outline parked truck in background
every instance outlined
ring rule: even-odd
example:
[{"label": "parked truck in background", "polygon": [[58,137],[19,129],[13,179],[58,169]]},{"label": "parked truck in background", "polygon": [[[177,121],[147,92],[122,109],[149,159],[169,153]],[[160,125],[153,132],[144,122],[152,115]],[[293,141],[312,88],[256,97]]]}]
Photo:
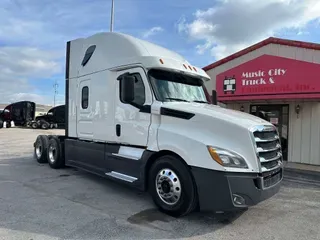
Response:
[{"label": "parked truck in background", "polygon": [[49,110],[46,114],[42,115],[36,117],[34,122],[33,123],[32,127],[35,128],[39,128],[46,129],[50,128],[50,126],[57,128],[64,128],[65,126],[65,105],[58,105],[60,106],[56,106],[50,109]]},{"label": "parked truck in background", "polygon": [[34,102],[30,101],[21,101],[13,103],[12,103],[6,106],[3,111],[0,112],[0,128],[2,127],[4,122],[6,122],[6,127],[10,127],[12,122],[13,122],[15,126],[24,126],[35,118],[35,113],[36,105]]},{"label": "parked truck in background", "polygon": [[65,124],[65,105],[61,105],[51,108],[45,115],[41,115],[36,117],[36,103],[31,101],[20,101],[18,102],[12,103],[8,105],[2,110],[0,110],[0,127],[1,129],[6,122],[6,128],[11,127],[12,122],[16,126],[26,127],[30,127],[34,129],[40,128],[43,129],[47,129],[56,127],[64,128]]},{"label": "parked truck in background", "polygon": [[5,113],[9,111],[8,110],[2,109],[0,109],[0,129],[4,127],[3,126],[5,121]]},{"label": "parked truck in background", "polygon": [[201,211],[226,211],[244,208],[254,205],[276,194],[279,190],[283,176],[283,165],[278,132],[272,124],[260,118],[242,112],[227,109],[211,104],[203,82],[210,81],[209,76],[200,68],[193,66],[179,54],[154,44],[124,34],[114,33],[98,33],[88,37],[68,41],[66,49],[66,118],[65,135],[39,135],[34,144],[35,159],[40,163],[48,163],[51,168],[74,167],[111,179],[124,183],[150,193],[156,206],[163,211],[175,216],[185,215],[197,209]]}]

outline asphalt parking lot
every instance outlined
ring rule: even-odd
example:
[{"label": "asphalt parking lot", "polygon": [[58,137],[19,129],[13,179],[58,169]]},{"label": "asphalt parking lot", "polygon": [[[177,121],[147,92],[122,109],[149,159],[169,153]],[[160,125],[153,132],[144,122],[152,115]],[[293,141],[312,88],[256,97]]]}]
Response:
[{"label": "asphalt parking lot", "polygon": [[320,239],[320,183],[300,180],[285,180],[279,194],[272,198],[242,213],[232,214],[196,213],[186,217],[177,219],[164,215],[156,210],[149,196],[108,180],[71,168],[56,170],[50,169],[48,165],[38,164],[33,158],[33,144],[38,134],[64,133],[60,130],[37,130],[14,128],[10,129],[0,129],[0,239],[30,240],[65,239],[221,239],[246,239],[255,240],[288,239],[293,240],[304,239],[308,240]]}]

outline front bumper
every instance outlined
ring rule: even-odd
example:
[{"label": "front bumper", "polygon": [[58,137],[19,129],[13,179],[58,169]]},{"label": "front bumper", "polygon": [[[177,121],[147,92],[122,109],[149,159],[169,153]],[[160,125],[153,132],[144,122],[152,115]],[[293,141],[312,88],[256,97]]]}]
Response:
[{"label": "front bumper", "polygon": [[282,179],[283,179],[283,169],[282,167],[264,176],[260,174],[244,173],[236,173],[216,171],[197,167],[192,167],[192,172],[197,186],[200,208],[201,211],[229,211],[244,208],[258,204],[258,203],[271,197],[279,191]]}]

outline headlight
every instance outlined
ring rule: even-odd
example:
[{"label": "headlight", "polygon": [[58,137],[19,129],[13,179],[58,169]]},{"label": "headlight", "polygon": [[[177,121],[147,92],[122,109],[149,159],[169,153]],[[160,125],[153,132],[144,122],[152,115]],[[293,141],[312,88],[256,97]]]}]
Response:
[{"label": "headlight", "polygon": [[245,161],[242,157],[235,153],[228,150],[223,149],[215,147],[209,146],[208,145],[208,150],[211,156],[216,162],[225,167],[242,168],[248,168],[248,167]]}]

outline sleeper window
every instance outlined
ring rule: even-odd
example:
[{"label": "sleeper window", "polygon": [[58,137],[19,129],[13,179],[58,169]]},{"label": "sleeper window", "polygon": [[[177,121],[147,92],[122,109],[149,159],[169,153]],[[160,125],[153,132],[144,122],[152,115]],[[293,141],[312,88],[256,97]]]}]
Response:
[{"label": "sleeper window", "polygon": [[82,66],[85,66],[88,62],[92,56],[96,48],[96,45],[93,45],[89,47],[86,51],[84,57],[82,61]]},{"label": "sleeper window", "polygon": [[89,94],[89,90],[87,86],[86,86],[82,88],[82,101],[81,103],[82,109],[86,109],[88,108]]}]

